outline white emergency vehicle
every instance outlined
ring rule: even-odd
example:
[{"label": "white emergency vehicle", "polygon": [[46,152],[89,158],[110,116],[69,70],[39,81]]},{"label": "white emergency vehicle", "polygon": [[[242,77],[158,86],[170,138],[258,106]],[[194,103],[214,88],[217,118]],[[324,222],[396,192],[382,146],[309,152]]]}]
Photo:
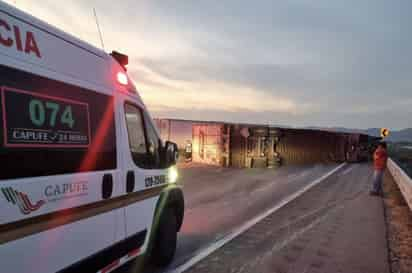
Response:
[{"label": "white emergency vehicle", "polygon": [[115,52],[108,54],[0,1],[0,254],[1,272],[13,273],[40,272],[110,272],[127,262],[149,256],[151,260],[160,265],[168,265],[174,256],[177,235],[182,223],[184,211],[184,201],[181,188],[176,184],[177,174],[175,166],[177,156],[177,147],[175,143],[161,141],[153,122],[135,87],[126,73],[127,56]]}]

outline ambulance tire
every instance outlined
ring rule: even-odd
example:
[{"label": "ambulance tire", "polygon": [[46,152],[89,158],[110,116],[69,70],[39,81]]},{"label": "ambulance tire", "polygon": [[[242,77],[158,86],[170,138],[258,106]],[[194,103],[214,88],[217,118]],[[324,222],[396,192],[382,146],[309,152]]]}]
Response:
[{"label": "ambulance tire", "polygon": [[169,265],[172,261],[174,257],[176,249],[177,241],[177,218],[173,208],[167,207],[161,217],[161,218],[157,232],[153,250],[151,259],[153,264],[163,267]]}]

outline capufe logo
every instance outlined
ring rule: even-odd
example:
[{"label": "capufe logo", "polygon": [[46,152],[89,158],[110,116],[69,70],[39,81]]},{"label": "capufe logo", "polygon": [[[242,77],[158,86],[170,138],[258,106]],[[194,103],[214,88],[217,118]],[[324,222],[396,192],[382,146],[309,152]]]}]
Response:
[{"label": "capufe logo", "polygon": [[33,54],[39,58],[41,58],[40,50],[38,46],[33,32],[29,31],[21,31],[19,26],[9,24],[9,23],[4,20],[0,18],[0,44],[6,47],[15,47],[18,51],[23,52],[29,55]]},{"label": "capufe logo", "polygon": [[13,204],[13,205],[17,205],[22,213],[26,215],[29,214],[34,211],[38,210],[41,206],[45,204],[45,200],[40,200],[33,204],[29,198],[25,193],[15,190],[11,187],[6,187],[8,188],[1,188],[1,190],[7,201]]}]

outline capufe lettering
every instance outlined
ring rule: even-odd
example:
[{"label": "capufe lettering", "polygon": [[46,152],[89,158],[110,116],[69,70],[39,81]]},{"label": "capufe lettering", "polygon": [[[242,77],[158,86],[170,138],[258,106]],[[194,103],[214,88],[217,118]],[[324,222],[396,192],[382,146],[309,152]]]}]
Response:
[{"label": "capufe lettering", "polygon": [[39,58],[41,58],[41,54],[38,46],[33,32],[29,31],[21,31],[18,25],[11,25],[6,21],[0,18],[0,45],[7,47],[13,47],[13,44],[17,51],[26,53],[27,55],[33,54]]},{"label": "capufe lettering", "polygon": [[88,187],[87,182],[77,182],[75,183],[70,183],[51,185],[46,186],[45,190],[44,191],[45,195],[49,198],[54,197],[60,197],[69,195],[87,193],[88,189]]},{"label": "capufe lettering", "polygon": [[48,141],[48,133],[46,132],[27,131],[21,130],[14,130],[12,134],[14,140],[34,141],[38,141],[39,142],[44,141]]}]

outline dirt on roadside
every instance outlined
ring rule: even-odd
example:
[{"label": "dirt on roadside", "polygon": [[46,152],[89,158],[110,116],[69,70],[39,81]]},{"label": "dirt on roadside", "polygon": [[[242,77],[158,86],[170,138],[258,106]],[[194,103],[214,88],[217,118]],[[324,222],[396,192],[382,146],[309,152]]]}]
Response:
[{"label": "dirt on roadside", "polygon": [[385,173],[384,188],[385,196],[384,200],[386,221],[387,226],[389,250],[389,260],[392,273],[412,273],[412,213],[405,201],[397,185],[389,173]]}]

